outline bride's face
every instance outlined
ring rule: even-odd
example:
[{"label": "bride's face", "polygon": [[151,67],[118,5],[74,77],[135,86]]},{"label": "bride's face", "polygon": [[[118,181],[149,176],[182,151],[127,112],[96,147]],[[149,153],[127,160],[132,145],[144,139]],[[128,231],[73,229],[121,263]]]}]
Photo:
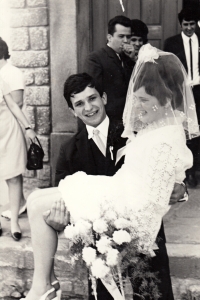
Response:
[{"label": "bride's face", "polygon": [[134,93],[135,99],[135,105],[137,112],[138,118],[144,123],[148,123],[148,124],[159,120],[160,119],[164,117],[165,113],[165,107],[160,105],[160,104],[157,98],[146,93],[144,86],[142,86]]}]

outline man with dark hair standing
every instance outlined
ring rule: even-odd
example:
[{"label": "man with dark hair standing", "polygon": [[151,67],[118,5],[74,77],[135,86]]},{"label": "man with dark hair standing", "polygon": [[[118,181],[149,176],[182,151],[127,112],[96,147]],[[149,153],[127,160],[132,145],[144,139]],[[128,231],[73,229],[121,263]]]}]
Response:
[{"label": "man with dark hair standing", "polygon": [[85,64],[84,71],[91,75],[95,80],[96,82],[107,95],[108,101],[106,108],[107,115],[112,119],[118,120],[122,121],[122,116],[125,103],[128,86],[134,63],[130,58],[123,53],[123,49],[124,45],[129,44],[131,36],[131,23],[130,19],[124,16],[117,16],[110,20],[108,24],[107,45],[99,50],[90,53],[86,59]]},{"label": "man with dark hair standing", "polygon": [[[197,25],[198,18],[197,14],[195,10],[187,7],[182,9],[178,16],[182,31],[181,33],[175,36],[169,38],[165,41],[164,48],[165,51],[173,53],[178,57],[184,66],[188,74],[188,78],[192,87],[193,92],[196,105],[197,115],[198,119],[198,123],[200,123],[200,57],[199,53],[200,41],[200,35],[195,33]],[[197,180],[195,174],[197,167],[199,153],[200,147],[200,138],[196,138],[188,142],[188,146],[192,152],[194,157],[194,164],[192,168],[187,171],[187,175],[186,179],[189,186],[194,187],[197,185]]]},{"label": "man with dark hair standing", "polygon": [[[80,132],[79,132],[69,140],[62,144],[56,167],[56,184],[57,186],[60,180],[79,171],[83,171],[89,175],[100,175],[113,176],[123,163],[123,158],[115,165],[117,150],[124,146],[127,140],[121,137],[123,127],[121,123],[109,119],[105,111],[105,106],[107,102],[107,96],[96,84],[92,77],[85,73],[72,75],[66,80],[64,87],[64,96],[73,115],[81,120],[84,124]],[[100,280],[98,280],[97,291],[98,295],[98,299],[107,300],[112,300],[112,297]],[[89,300],[94,300],[94,296],[92,294],[91,284],[89,284]],[[51,223],[49,224],[56,229],[59,224]],[[63,229],[62,223],[64,219],[64,216],[61,223],[61,229]],[[55,204],[54,208],[58,207],[60,204]]]}]

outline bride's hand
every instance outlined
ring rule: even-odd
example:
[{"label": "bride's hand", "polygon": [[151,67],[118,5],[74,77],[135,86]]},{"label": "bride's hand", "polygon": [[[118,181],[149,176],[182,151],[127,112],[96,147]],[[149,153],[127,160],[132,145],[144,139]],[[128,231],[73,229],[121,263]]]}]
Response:
[{"label": "bride's hand", "polygon": [[36,135],[35,131],[31,129],[27,129],[26,132],[27,137],[33,140],[36,136]]}]

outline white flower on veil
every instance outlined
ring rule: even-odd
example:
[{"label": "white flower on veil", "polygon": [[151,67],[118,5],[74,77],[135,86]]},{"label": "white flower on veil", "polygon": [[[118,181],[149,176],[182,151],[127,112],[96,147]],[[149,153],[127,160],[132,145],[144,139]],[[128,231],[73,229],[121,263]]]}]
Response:
[{"label": "white flower on veil", "polygon": [[149,44],[144,45],[146,46],[142,46],[139,52],[138,58],[138,62],[149,62],[156,63],[155,60],[159,58],[159,54],[157,48],[154,47]]}]

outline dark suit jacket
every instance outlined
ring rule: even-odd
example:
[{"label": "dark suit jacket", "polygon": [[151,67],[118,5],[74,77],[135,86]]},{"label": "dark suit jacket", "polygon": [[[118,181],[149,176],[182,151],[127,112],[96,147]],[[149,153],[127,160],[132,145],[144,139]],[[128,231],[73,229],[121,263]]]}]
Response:
[{"label": "dark suit jacket", "polygon": [[135,63],[129,59],[126,55],[122,54],[123,68],[122,63],[113,49],[107,46],[97,51],[90,53],[86,59],[84,67],[84,71],[91,75],[95,80],[97,85],[101,88],[102,92],[106,93],[108,98],[108,102],[106,106],[106,111],[109,118],[119,120],[121,121],[126,98],[126,95],[131,74]]},{"label": "dark suit jacket", "polygon": [[[91,147],[92,142],[97,149],[98,147],[96,145],[92,140],[88,140],[88,135],[85,125],[83,129],[68,141],[64,143],[61,147],[59,156],[57,161],[56,170],[56,175],[55,182],[58,186],[59,181],[67,176],[79,171],[83,171],[89,175],[100,175],[113,176],[123,163],[123,158],[115,165],[117,150],[124,146],[127,140],[121,137],[123,129],[122,123],[111,121],[108,132],[107,147],[106,157],[105,158],[98,148],[97,150],[96,155],[102,160],[105,165],[104,169],[99,170]],[[111,145],[113,148],[113,152],[114,160],[111,160],[111,155],[109,149]],[[98,159],[98,157],[95,158]]]},{"label": "dark suit jacket", "polygon": [[[171,37],[167,39],[166,40],[164,44],[164,51],[173,53],[174,54],[178,57],[184,66],[187,72],[188,72],[188,68],[185,54],[183,41],[182,36],[183,35],[179,34]],[[200,36],[198,33],[197,36],[199,43],[199,47],[200,45]],[[199,69],[200,67],[200,51],[199,53]]]},{"label": "dark suit jacket", "polygon": [[[164,51],[173,53],[174,54],[178,57],[184,66],[186,70],[186,72],[188,72],[188,68],[186,58],[182,36],[183,35],[179,34],[178,35],[168,38],[165,42],[164,47]],[[193,90],[194,100],[195,98],[196,108],[198,121],[200,124],[200,85],[195,85],[192,90]],[[198,33],[196,33],[198,39],[199,45],[199,50],[200,48],[200,34]],[[198,59],[199,65],[199,71],[200,69],[200,50],[199,53],[199,61]]]}]

